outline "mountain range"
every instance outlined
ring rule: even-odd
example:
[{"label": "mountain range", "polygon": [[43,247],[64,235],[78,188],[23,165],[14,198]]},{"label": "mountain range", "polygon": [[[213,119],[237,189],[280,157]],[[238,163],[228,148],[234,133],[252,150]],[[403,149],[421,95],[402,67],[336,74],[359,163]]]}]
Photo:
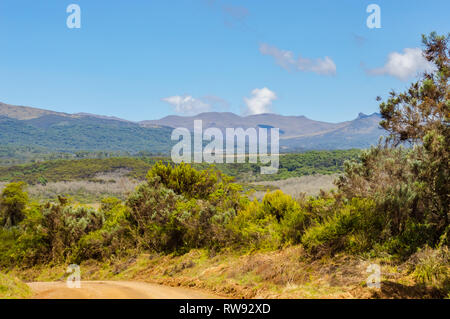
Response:
[{"label": "mountain range", "polygon": [[32,146],[39,147],[53,151],[73,151],[77,150],[96,151],[122,151],[133,152],[146,151],[154,153],[168,153],[175,142],[169,140],[173,128],[184,127],[192,130],[194,120],[202,120],[203,128],[216,127],[222,130],[226,128],[280,128],[280,149],[285,152],[317,149],[335,149],[366,148],[376,143],[381,135],[385,135],[385,131],[379,127],[380,117],[378,113],[367,115],[360,113],[356,119],[338,123],[331,123],[312,120],[304,116],[286,116],[275,114],[262,114],[246,116],[241,116],[228,112],[214,112],[202,113],[195,116],[181,116],[171,115],[158,120],[146,120],[135,122],[113,117],[84,113],[70,114],[23,106],[17,106],[0,103],[0,146]]}]

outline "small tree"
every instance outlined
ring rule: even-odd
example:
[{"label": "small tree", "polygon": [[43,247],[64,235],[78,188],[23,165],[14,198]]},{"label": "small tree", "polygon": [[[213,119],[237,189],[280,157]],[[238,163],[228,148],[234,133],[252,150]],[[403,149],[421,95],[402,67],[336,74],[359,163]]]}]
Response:
[{"label": "small tree", "polygon": [[17,182],[15,183],[11,183],[6,186],[3,191],[0,198],[0,209],[1,223],[3,227],[9,228],[16,225],[25,218],[25,209],[28,202],[28,194],[24,190],[26,184],[22,182]]},{"label": "small tree", "polygon": [[434,32],[428,36],[422,35],[422,41],[425,47],[423,51],[424,56],[433,66],[433,71],[424,73],[420,80],[412,84],[406,92],[399,94],[392,92],[388,101],[380,104],[380,108],[383,119],[380,125],[391,133],[390,138],[394,145],[404,142],[410,142],[417,146],[414,150],[414,159],[411,166],[412,173],[417,176],[416,183],[418,193],[427,208],[430,219],[440,230],[445,229],[449,226],[450,200],[450,90],[449,82],[450,74],[450,50],[448,46],[450,39],[450,34],[441,37]]},{"label": "small tree", "polygon": [[390,133],[390,140],[396,145],[402,142],[421,143],[429,133],[433,131],[440,135],[444,138],[443,142],[448,143],[450,136],[450,128],[449,124],[450,112],[450,91],[449,87],[450,67],[450,50],[448,46],[450,39],[450,33],[446,36],[438,36],[434,31],[428,36],[422,35],[422,41],[425,47],[423,51],[423,55],[430,63],[433,67],[432,72],[425,72],[419,80],[411,85],[407,91],[399,94],[393,91],[390,92],[390,97],[387,101],[380,104],[380,110],[383,121],[379,124]]},{"label": "small tree", "polygon": [[[450,230],[450,91],[449,83],[450,71],[450,52],[449,47],[450,35],[440,36],[433,32],[428,36],[423,36],[423,55],[433,67],[431,71],[426,72],[403,93],[391,92],[387,101],[380,104],[380,111],[383,119],[380,125],[390,133],[385,145],[379,145],[362,154],[360,163],[346,164],[345,174],[338,179],[337,184],[342,193],[348,197],[369,197],[374,199],[377,206],[377,212],[386,219],[385,228],[379,236],[388,240],[397,241],[395,250],[401,250],[411,254],[416,248],[426,244],[433,245],[448,241]],[[413,148],[397,147],[405,143]]]}]

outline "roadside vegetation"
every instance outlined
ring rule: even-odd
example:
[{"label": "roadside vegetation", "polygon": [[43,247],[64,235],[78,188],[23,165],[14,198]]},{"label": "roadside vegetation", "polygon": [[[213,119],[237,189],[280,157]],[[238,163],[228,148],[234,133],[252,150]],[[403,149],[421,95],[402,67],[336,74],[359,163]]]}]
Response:
[{"label": "roadside vegetation", "polygon": [[[195,277],[208,287],[213,286],[212,279],[221,285],[229,278],[233,287],[249,287],[255,294],[242,294],[247,297],[258,295],[258,289],[304,289],[296,292],[298,296],[336,295],[332,287],[343,287],[345,279],[333,277],[332,273],[348,277],[364,268],[361,260],[382,264],[385,270],[383,297],[402,297],[402,291],[415,291],[407,296],[450,297],[450,188],[449,171],[450,131],[449,121],[450,107],[448,36],[439,36],[433,33],[424,39],[425,57],[437,67],[433,73],[426,74],[405,93],[399,94],[392,92],[390,98],[380,105],[383,120],[381,124],[391,135],[384,143],[361,153],[357,161],[347,161],[336,182],[337,190],[313,196],[293,197],[279,190],[266,193],[261,201],[250,199],[243,185],[216,167],[203,169],[186,164],[174,165],[160,161],[150,166],[145,178],[126,199],[104,198],[98,209],[78,204],[63,196],[45,203],[37,203],[29,199],[25,183],[19,181],[7,184],[0,195],[0,268],[12,271],[37,267],[59,267],[68,263],[76,263],[97,269],[92,264],[105,265],[107,274],[126,277],[134,269],[140,270],[129,276],[145,276],[167,280],[179,273],[191,279]],[[294,155],[280,174],[300,172],[297,165],[302,165]],[[366,285],[360,274],[350,283],[355,290]],[[83,162],[77,171],[95,172],[87,164],[92,162]],[[333,173],[339,164],[338,160],[330,166]],[[162,262],[168,267],[163,270],[158,267]],[[212,276],[198,274],[211,272],[215,268]],[[306,295],[305,288],[316,291]],[[318,165],[331,165],[319,160]],[[43,176],[41,171],[31,176]],[[331,291],[320,291],[328,286]],[[74,175],[75,169],[66,171]]]},{"label": "roadside vegetation", "polygon": [[20,280],[12,276],[0,273],[0,299],[18,299],[27,298],[31,296],[31,291],[29,287]]}]

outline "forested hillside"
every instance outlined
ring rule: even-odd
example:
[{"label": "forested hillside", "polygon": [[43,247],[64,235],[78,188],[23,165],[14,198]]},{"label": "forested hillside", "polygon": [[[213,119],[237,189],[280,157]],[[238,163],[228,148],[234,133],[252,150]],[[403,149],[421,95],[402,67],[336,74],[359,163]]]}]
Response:
[{"label": "forested hillside", "polygon": [[62,117],[58,115],[45,115],[37,119],[19,120],[2,116],[0,118],[0,146],[29,146],[36,147],[50,151],[76,151],[80,150],[93,151],[123,151],[132,152],[147,151],[168,153],[171,148],[170,135],[173,129],[165,128],[145,128],[133,123],[89,117],[78,118]]},{"label": "forested hillside", "polygon": [[[24,181],[30,184],[34,184],[61,181],[84,180],[94,179],[97,174],[116,171],[120,169],[129,170],[128,176],[140,180],[144,180],[146,173],[153,164],[161,160],[165,163],[171,163],[170,157],[151,157],[143,156],[137,157],[89,158],[79,159],[46,161],[12,166],[0,167],[0,181]],[[355,160],[362,151],[358,150],[348,150],[346,151],[313,151],[296,154],[287,154],[280,156],[280,168],[277,174],[269,175],[260,175],[260,164],[241,163],[229,164],[217,164],[215,167],[242,182],[261,180],[276,180],[315,174],[332,174],[342,172],[345,160]],[[193,166],[200,169],[210,167],[210,164],[194,164]]]}]

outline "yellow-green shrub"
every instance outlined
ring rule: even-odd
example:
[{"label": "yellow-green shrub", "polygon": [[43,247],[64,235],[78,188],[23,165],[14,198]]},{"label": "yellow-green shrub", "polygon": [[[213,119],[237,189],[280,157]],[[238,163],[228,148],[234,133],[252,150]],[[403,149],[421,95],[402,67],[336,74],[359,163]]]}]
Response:
[{"label": "yellow-green shrub", "polygon": [[301,240],[304,246],[311,252],[317,252],[321,250],[331,253],[341,250],[362,251],[370,247],[379,235],[380,225],[380,221],[377,217],[374,204],[371,200],[354,198],[351,202],[345,205],[340,209],[331,217],[327,218],[324,222],[317,224],[307,229]]},{"label": "yellow-green shrub", "polygon": [[430,247],[426,247],[411,257],[414,268],[412,272],[414,278],[427,286],[436,288],[443,291],[444,296],[448,296],[450,293],[450,252],[447,246],[443,246],[436,249],[431,249]]},{"label": "yellow-green shrub", "polygon": [[232,225],[233,230],[242,238],[243,242],[255,248],[278,248],[283,245],[299,243],[308,222],[308,216],[296,201],[291,196],[284,194],[281,190],[266,193],[261,203],[255,200],[247,204],[246,208],[239,212]]}]

